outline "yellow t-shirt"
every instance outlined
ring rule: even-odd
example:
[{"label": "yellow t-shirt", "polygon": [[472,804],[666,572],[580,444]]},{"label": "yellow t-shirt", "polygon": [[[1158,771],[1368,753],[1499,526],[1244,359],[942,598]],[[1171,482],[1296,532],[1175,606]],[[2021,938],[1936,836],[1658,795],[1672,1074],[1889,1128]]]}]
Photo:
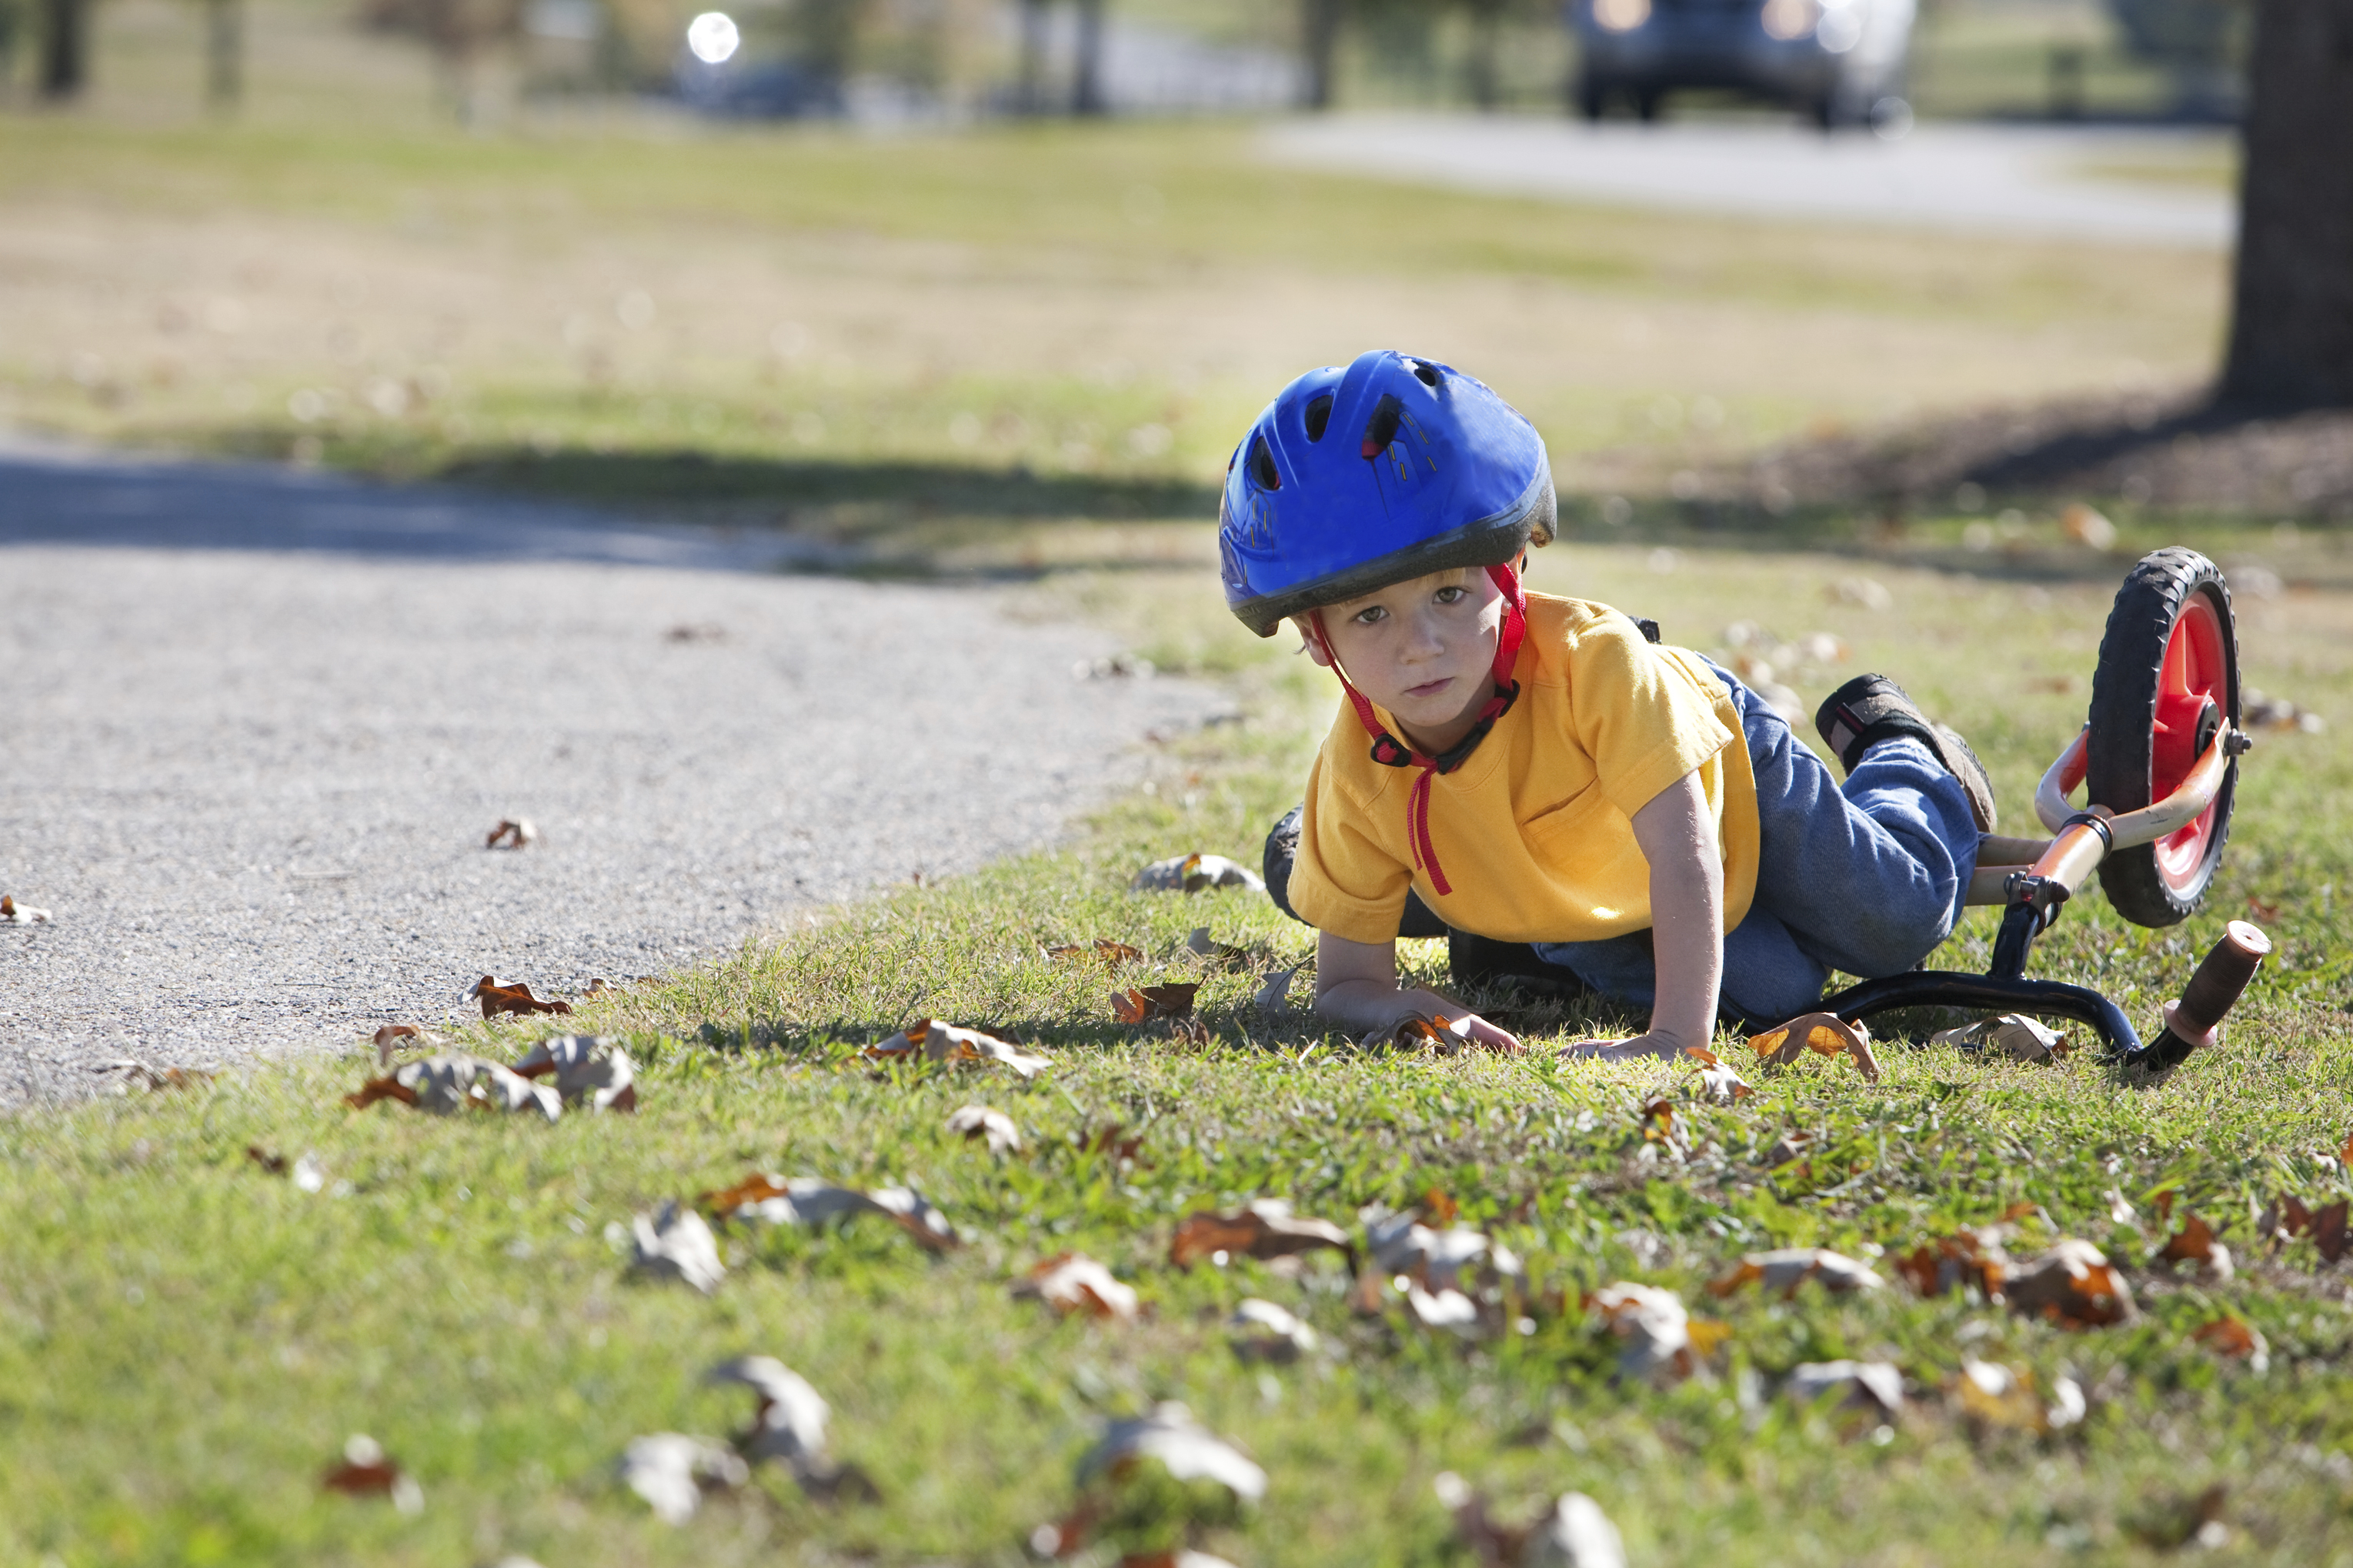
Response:
[{"label": "yellow t-shirt", "polygon": [[[1756,783],[1737,710],[1721,679],[1688,650],[1649,645],[1629,616],[1601,604],[1529,594],[1526,635],[1514,668],[1521,695],[1459,770],[1433,778],[1429,826],[1451,894],[1437,896],[1426,869],[1415,870],[1407,799],[1419,769],[1388,767],[1370,759],[1370,738],[1345,700],[1311,773],[1288,897],[1298,913],[1319,930],[1369,944],[1394,937],[1409,884],[1449,925],[1505,942],[1593,941],[1650,928],[1649,870],[1629,819],[1661,791],[1696,768],[1715,822],[1723,859],[1726,930],[1745,917],[1754,895],[1759,847]],[[1376,708],[1382,723],[1399,734],[1392,715]]]}]

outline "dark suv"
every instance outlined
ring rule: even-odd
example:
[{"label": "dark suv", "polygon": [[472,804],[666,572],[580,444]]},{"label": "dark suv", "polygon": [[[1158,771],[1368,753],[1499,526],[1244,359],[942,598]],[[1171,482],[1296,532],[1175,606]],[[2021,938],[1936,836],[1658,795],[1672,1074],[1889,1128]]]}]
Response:
[{"label": "dark suv", "polygon": [[1915,0],[1568,0],[1567,14],[1581,44],[1576,105],[1588,119],[1601,119],[1614,99],[1626,98],[1641,120],[1654,119],[1667,92],[1690,88],[1732,89],[1793,105],[1826,127],[1883,119],[1900,110]]}]

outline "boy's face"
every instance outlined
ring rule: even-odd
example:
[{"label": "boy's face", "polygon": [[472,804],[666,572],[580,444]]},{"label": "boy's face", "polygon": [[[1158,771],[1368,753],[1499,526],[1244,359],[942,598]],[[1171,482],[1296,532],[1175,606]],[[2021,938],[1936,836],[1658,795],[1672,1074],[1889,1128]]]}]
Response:
[{"label": "boy's face", "polygon": [[[1448,750],[1469,732],[1493,689],[1493,667],[1504,608],[1502,592],[1482,570],[1455,569],[1412,579],[1366,595],[1323,607],[1323,622],[1333,650],[1348,677],[1366,696],[1393,714],[1416,746],[1431,755]],[[1303,625],[1311,653],[1324,662]]]}]

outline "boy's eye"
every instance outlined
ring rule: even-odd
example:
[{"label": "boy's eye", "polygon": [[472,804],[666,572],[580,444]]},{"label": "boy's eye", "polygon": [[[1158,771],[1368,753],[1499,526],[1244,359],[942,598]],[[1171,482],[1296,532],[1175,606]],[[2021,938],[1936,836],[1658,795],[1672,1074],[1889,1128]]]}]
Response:
[{"label": "boy's eye", "polygon": [[1468,591],[1460,585],[1448,585],[1436,590],[1433,596],[1436,603],[1442,605],[1451,605],[1461,601]]},{"label": "boy's eye", "polygon": [[1386,616],[1387,612],[1384,606],[1376,605],[1360,611],[1351,617],[1352,621],[1356,624],[1368,626],[1376,623]]}]

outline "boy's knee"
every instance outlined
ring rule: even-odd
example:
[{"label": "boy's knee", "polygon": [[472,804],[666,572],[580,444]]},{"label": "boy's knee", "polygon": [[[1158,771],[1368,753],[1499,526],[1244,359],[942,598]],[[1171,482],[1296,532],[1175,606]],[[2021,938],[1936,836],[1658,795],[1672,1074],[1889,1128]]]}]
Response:
[{"label": "boy's knee", "polygon": [[1843,938],[1840,966],[1868,979],[1903,973],[1915,967],[1952,934],[1955,916],[1951,896],[1936,889],[1922,887],[1873,900],[1854,910]]}]

